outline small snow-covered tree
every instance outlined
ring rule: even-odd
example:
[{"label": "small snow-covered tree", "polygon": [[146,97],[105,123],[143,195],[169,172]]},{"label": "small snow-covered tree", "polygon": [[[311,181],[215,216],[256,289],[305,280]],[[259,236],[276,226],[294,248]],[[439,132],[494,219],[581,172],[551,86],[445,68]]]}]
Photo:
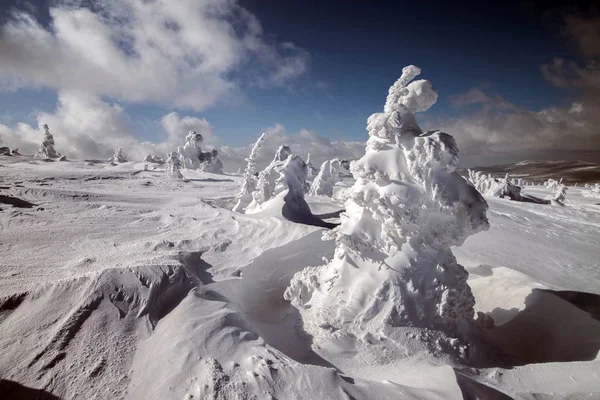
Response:
[{"label": "small snow-covered tree", "polygon": [[468,172],[468,179],[471,183],[481,194],[485,196],[498,197],[502,198],[507,197],[513,200],[519,201],[522,199],[521,192],[521,187],[516,185],[516,180],[510,178],[507,173],[504,178],[496,178],[483,174],[479,171],[473,171],[469,169]]},{"label": "small snow-covered tree", "polygon": [[112,162],[115,163],[123,163],[128,161],[128,157],[127,157],[122,148],[118,148],[115,153],[111,159]]},{"label": "small snow-covered tree", "polygon": [[181,168],[181,163],[179,157],[177,153],[173,151],[169,155],[166,162],[167,166],[167,172],[170,177],[178,179],[182,179],[183,177],[180,170]]},{"label": "small snow-covered tree", "polygon": [[244,174],[244,180],[240,191],[236,197],[237,199],[236,205],[234,206],[233,211],[241,213],[245,211],[246,207],[251,203],[253,199],[252,194],[256,189],[258,181],[256,174],[256,163],[258,152],[267,136],[265,131],[257,140],[251,150],[250,155],[246,159],[247,165]]},{"label": "small snow-covered tree", "polygon": [[568,187],[562,184],[561,184],[556,187],[554,194],[554,200],[562,204],[565,201],[566,197],[566,193],[568,189]]},{"label": "small snow-covered tree", "polygon": [[144,159],[143,162],[153,163],[160,164],[164,164],[165,162],[163,158],[157,155],[153,154],[147,154]]},{"label": "small snow-covered tree", "polygon": [[368,333],[381,336],[398,327],[427,328],[428,333],[421,335],[432,340],[454,343],[443,332],[434,340],[433,330],[455,334],[459,323],[473,320],[475,300],[467,283],[468,274],[452,254],[451,246],[461,245],[467,237],[489,227],[486,215],[487,203],[477,191],[455,172],[458,164],[458,149],[452,136],[439,131],[422,132],[413,113],[425,111],[435,103],[438,95],[430,83],[424,80],[412,81],[421,71],[416,66],[403,68],[403,75],[390,89],[383,113],[373,114],[368,120],[369,137],[364,157],[351,164],[351,170],[356,182],[351,189],[340,225],[329,234],[336,242],[335,256],[328,264],[316,267],[308,267],[294,276],[284,295],[301,313],[304,327],[316,340],[338,330],[357,337],[364,337]]},{"label": "small snow-covered tree", "polygon": [[309,193],[314,196],[320,195],[332,197],[335,184],[341,180],[340,172],[342,168],[340,160],[336,158],[331,160],[325,161],[321,166],[318,174],[311,185]]},{"label": "small snow-covered tree", "polygon": [[67,158],[55,150],[55,143],[53,135],[50,132],[48,125],[44,124],[43,126],[44,130],[44,140],[40,146],[38,152],[33,156],[36,158],[50,160],[64,160]]}]

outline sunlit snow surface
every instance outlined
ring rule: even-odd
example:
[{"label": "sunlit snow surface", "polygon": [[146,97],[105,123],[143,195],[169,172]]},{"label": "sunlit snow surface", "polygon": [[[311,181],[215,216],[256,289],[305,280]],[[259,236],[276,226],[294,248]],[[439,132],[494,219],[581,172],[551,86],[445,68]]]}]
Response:
[{"label": "sunlit snow surface", "polygon": [[[586,189],[570,186],[564,208],[488,197],[490,230],[469,237],[462,247],[452,248],[459,262],[470,271],[469,282],[476,300],[475,310],[490,313],[498,325],[482,335],[508,355],[504,360],[492,357],[478,365],[448,365],[445,360],[423,357],[404,358],[393,352],[393,343],[371,338],[372,344],[342,336],[324,348],[311,347],[311,338],[302,333],[300,315],[282,296],[294,273],[333,257],[334,243],[321,240],[323,229],[289,222],[276,213],[245,215],[231,212],[244,178],[182,170],[185,179],[171,179],[161,165],[128,162],[112,166],[106,162],[46,162],[27,157],[0,156],[0,344],[0,394],[38,388],[64,399],[181,399],[188,398],[367,399],[404,398],[461,399],[464,392],[486,398],[590,398],[600,397],[599,327],[597,297],[583,297],[575,291],[600,295],[600,208],[598,199],[584,196]],[[341,203],[325,197],[306,197],[313,213],[334,222]],[[523,192],[542,198],[553,194],[549,189],[526,186]],[[339,189],[353,184],[347,181],[335,185],[334,199],[344,198]],[[558,295],[538,289],[571,292]]]}]

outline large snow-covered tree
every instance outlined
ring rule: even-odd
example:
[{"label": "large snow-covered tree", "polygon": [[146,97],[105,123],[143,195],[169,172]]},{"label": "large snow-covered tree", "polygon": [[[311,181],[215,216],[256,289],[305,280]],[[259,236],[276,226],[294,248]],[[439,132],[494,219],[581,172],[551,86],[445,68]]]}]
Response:
[{"label": "large snow-covered tree", "polygon": [[284,295],[301,311],[304,328],[315,337],[342,330],[357,336],[366,333],[381,335],[393,327],[431,328],[446,332],[453,331],[459,321],[472,320],[474,316],[474,299],[467,282],[468,273],[455,259],[450,247],[461,245],[468,236],[488,228],[486,214],[487,204],[483,197],[455,171],[458,164],[458,149],[452,136],[439,131],[422,132],[413,113],[425,111],[437,101],[437,93],[427,80],[412,81],[421,71],[415,66],[404,67],[402,76],[390,89],[383,113],[373,114],[368,120],[367,129],[369,133],[365,155],[350,166],[356,182],[350,190],[340,225],[328,235],[336,241],[335,257],[325,265],[307,268],[295,275]]},{"label": "large snow-covered tree", "polygon": [[333,194],[334,185],[342,179],[340,173],[342,169],[342,165],[340,159],[334,159],[325,161],[321,166],[318,174],[312,182],[309,193],[314,196],[322,195],[331,197]]},{"label": "large snow-covered tree", "polygon": [[214,149],[210,151],[203,151],[202,148],[203,138],[201,134],[191,130],[186,137],[186,143],[178,148],[179,157],[183,168],[214,173],[222,173],[223,164],[218,158],[218,151]]}]

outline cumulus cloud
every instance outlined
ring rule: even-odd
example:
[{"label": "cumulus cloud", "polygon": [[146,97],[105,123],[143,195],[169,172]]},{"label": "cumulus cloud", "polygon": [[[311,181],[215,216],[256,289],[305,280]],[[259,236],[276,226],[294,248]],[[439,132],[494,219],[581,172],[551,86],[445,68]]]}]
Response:
[{"label": "cumulus cloud", "polygon": [[460,158],[467,164],[478,164],[516,161],[525,158],[571,158],[586,157],[600,162],[600,18],[570,16],[565,19],[565,31],[578,48],[583,59],[582,65],[575,61],[556,58],[549,63],[541,66],[542,75],[551,85],[576,91],[578,98],[568,106],[558,106],[535,111],[514,105],[497,95],[493,95],[480,88],[474,88],[465,93],[450,97],[451,102],[459,112],[456,117],[448,117],[428,120],[423,124],[429,129],[441,129],[454,135],[464,157]]},{"label": "cumulus cloud", "polygon": [[233,0],[156,0],[152,1],[132,0],[92,2],[93,8],[84,7],[91,2],[70,0],[59,2],[50,9],[50,23],[48,28],[44,27],[28,11],[14,11],[13,15],[0,29],[0,85],[6,89],[17,89],[23,87],[44,87],[64,91],[76,91],[97,96],[104,96],[127,102],[153,102],[183,108],[201,110],[223,99],[233,100],[240,95],[240,88],[249,85],[284,85],[307,71],[309,56],[307,52],[291,43],[277,43],[267,39],[257,18]]}]

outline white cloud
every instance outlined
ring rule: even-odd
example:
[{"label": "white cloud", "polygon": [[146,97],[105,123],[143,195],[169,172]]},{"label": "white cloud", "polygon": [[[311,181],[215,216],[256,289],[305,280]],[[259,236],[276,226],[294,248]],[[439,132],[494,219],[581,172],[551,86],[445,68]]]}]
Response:
[{"label": "white cloud", "polygon": [[50,9],[51,29],[45,29],[27,12],[15,12],[12,19],[0,28],[0,85],[7,89],[17,89],[23,87],[46,87],[62,91],[76,91],[90,95],[105,96],[128,102],[155,102],[172,106],[200,110],[223,100],[234,101],[240,94],[240,88],[249,85],[285,85],[292,79],[306,72],[309,56],[307,52],[290,43],[279,44],[267,40],[256,17],[232,0],[151,0],[94,1],[93,10],[82,6],[78,1],[63,2]]}]

